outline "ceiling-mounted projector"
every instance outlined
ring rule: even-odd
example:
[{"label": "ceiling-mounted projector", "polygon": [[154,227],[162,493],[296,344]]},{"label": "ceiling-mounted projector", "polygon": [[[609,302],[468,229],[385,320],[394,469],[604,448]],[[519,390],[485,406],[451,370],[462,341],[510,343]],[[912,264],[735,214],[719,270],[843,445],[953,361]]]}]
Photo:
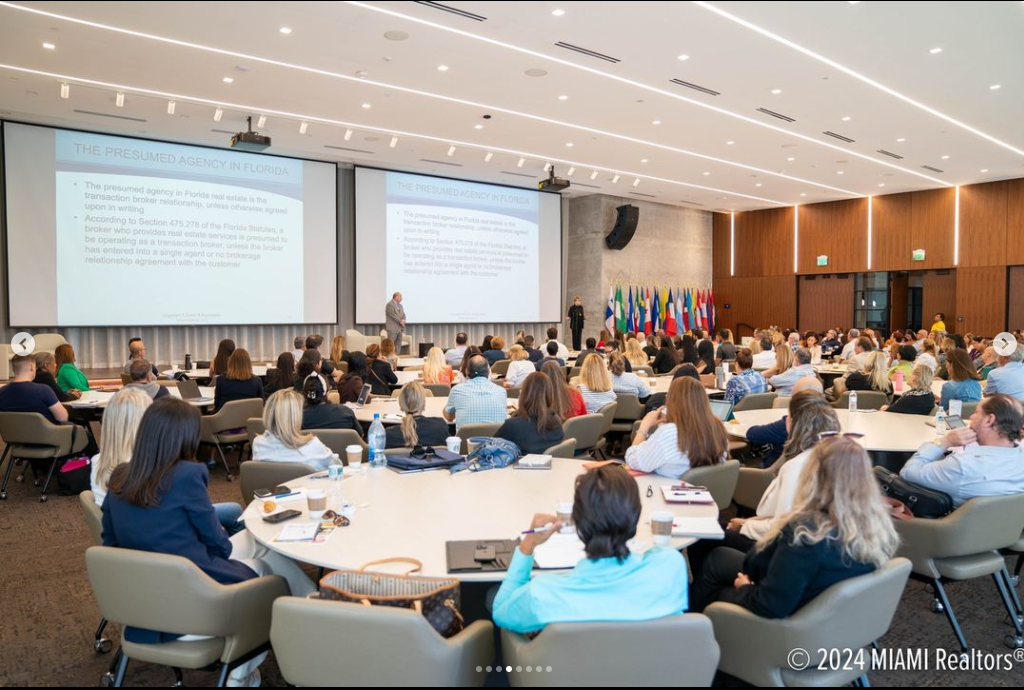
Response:
[{"label": "ceiling-mounted projector", "polygon": [[539,181],[538,188],[543,191],[559,192],[570,187],[570,181],[565,178],[559,178],[554,175],[554,167],[552,166],[549,171],[549,178]]},{"label": "ceiling-mounted projector", "polygon": [[244,151],[259,152],[263,151],[271,146],[271,137],[262,135],[252,130],[252,120],[251,116],[247,118],[248,124],[248,130],[244,132],[240,132],[232,136],[230,141],[231,147]]}]

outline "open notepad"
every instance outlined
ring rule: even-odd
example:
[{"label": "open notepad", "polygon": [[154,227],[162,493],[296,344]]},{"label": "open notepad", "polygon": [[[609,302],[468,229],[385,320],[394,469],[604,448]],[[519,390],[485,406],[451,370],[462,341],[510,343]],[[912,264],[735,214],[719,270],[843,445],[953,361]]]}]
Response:
[{"label": "open notepad", "polygon": [[307,522],[286,524],[276,538],[275,541],[280,542],[311,542],[315,539],[320,528],[320,524],[317,520],[313,522]]},{"label": "open notepad", "polygon": [[696,517],[688,518],[676,517],[673,521],[672,536],[679,537],[691,537],[701,539],[714,539],[719,540],[724,538],[724,532],[717,519],[713,517]]}]

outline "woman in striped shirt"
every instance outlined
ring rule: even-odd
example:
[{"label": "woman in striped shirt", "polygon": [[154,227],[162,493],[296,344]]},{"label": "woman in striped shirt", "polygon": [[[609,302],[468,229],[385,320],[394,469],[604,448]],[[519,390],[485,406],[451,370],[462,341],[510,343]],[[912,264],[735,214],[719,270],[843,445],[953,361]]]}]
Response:
[{"label": "woman in striped shirt", "polygon": [[611,375],[612,388],[615,393],[635,394],[640,400],[649,397],[651,392],[644,380],[636,374],[625,371],[625,358],[620,352],[613,352],[610,356],[608,365]]},{"label": "woman in striped shirt", "polygon": [[603,407],[609,403],[617,401],[617,396],[612,387],[611,378],[603,360],[600,356],[591,353],[585,360],[580,372],[578,388],[583,398],[588,414],[596,413]]}]

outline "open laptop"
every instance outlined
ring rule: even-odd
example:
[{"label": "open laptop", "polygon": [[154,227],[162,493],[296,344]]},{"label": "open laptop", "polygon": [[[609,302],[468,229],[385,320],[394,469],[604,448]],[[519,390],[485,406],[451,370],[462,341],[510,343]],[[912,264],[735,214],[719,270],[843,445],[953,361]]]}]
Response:
[{"label": "open laptop", "polygon": [[724,422],[729,420],[733,410],[733,403],[720,399],[709,399],[709,403],[712,411],[715,416]]},{"label": "open laptop", "polygon": [[177,387],[182,399],[190,403],[208,403],[213,401],[213,398],[202,396],[198,384],[192,380],[178,380]]}]

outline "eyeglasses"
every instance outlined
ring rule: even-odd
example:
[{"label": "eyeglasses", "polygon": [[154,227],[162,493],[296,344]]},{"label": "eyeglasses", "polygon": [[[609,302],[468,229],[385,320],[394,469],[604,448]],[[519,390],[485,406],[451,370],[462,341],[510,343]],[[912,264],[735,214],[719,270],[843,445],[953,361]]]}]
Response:
[{"label": "eyeglasses", "polygon": [[424,459],[437,457],[436,448],[429,446],[425,446],[415,445],[409,456],[415,459]]},{"label": "eyeglasses", "polygon": [[817,434],[817,440],[820,441],[827,439],[842,438],[849,438],[855,440],[865,437],[865,433],[861,432],[841,432],[829,430],[827,431],[823,431]]},{"label": "eyeglasses", "polygon": [[337,513],[333,510],[326,510],[322,516],[322,520],[330,521],[337,527],[345,527],[350,525],[350,519]]}]

